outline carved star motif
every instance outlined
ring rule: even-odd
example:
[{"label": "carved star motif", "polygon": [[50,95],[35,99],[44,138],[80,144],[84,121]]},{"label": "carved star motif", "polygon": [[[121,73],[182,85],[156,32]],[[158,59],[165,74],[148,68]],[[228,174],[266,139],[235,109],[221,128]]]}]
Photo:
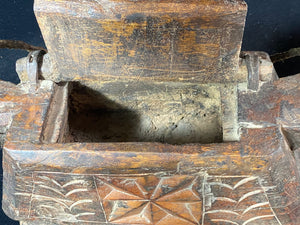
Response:
[{"label": "carved star motif", "polygon": [[199,177],[184,175],[175,175],[171,177],[141,176],[143,177],[97,177],[97,189],[103,205],[104,210],[106,215],[107,221],[116,224],[153,224],[157,225],[172,224],[179,224],[192,225],[199,224],[202,216],[202,200],[199,193],[200,185]]}]

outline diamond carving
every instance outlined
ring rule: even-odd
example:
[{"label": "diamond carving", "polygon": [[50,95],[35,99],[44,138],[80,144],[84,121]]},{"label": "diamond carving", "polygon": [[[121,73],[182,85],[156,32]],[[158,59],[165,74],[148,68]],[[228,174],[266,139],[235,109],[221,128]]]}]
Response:
[{"label": "diamond carving", "polygon": [[170,224],[178,224],[191,225],[200,224],[202,216],[202,209],[201,178],[197,176],[181,175],[176,175],[168,177],[159,177],[150,175],[148,176],[126,177],[112,177],[96,176],[96,182],[97,188],[106,216],[107,221],[116,224],[155,224],[159,225]]}]

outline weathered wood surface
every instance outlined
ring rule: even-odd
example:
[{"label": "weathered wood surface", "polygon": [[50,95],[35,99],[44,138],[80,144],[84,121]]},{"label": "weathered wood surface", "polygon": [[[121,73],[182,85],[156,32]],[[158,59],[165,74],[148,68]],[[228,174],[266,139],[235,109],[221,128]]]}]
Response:
[{"label": "weathered wood surface", "polygon": [[[240,115],[239,122],[243,127],[241,142],[204,145],[195,144],[171,145],[161,143],[81,143],[39,144],[36,132],[41,130],[42,124],[32,123],[32,116],[37,121],[42,120],[48,108],[24,108],[9,130],[4,148],[4,193],[3,208],[13,219],[39,221],[45,219],[59,221],[63,224],[99,224],[103,223],[116,224],[222,224],[229,221],[238,224],[299,224],[299,174],[290,144],[283,131],[292,129],[291,135],[299,129],[298,112],[300,107],[299,96],[300,75],[281,79],[272,84],[268,83],[264,84],[257,93],[244,91],[239,92]],[[22,96],[28,103],[38,100]]]},{"label": "weathered wood surface", "polygon": [[[3,145],[6,132],[12,120],[13,113],[16,106],[15,102],[7,101],[5,102],[1,102],[0,113],[0,148]],[[11,92],[11,94],[15,94],[16,90],[15,89],[15,85],[11,83],[2,81],[0,81],[0,95],[2,100],[4,93],[9,92]]]},{"label": "weathered wood surface", "polygon": [[[17,131],[21,125],[23,127],[16,133],[13,132],[7,135],[6,139],[9,139],[19,141],[26,141],[38,142],[41,135],[43,123],[46,117],[47,110],[49,106],[54,86],[53,82],[49,81],[43,81],[40,83],[40,87],[36,93],[29,93],[29,84],[18,86],[11,83],[7,82],[0,81],[0,130],[6,131],[7,128],[16,126]],[[38,116],[42,112],[45,114]],[[1,133],[6,134],[6,132]]]},{"label": "weathered wood surface", "polygon": [[[76,142],[160,142],[172,144],[197,143],[215,143],[222,142],[222,129],[226,126],[222,124],[221,95],[219,89],[224,89],[224,85],[172,83],[136,82],[127,82],[113,81],[99,84],[96,90],[84,86],[77,83],[73,84],[73,88],[70,93],[69,110],[69,121],[70,135],[69,141]],[[236,95],[232,94],[234,102]]]},{"label": "weathered wood surface", "polygon": [[[35,8],[49,52],[44,61],[50,75],[57,81],[78,81],[89,88],[90,95],[84,95],[82,91],[69,92],[68,84],[56,84],[50,81],[37,82],[35,90],[25,84],[15,86],[0,82],[0,127],[8,128],[3,151],[3,208],[7,215],[26,224],[101,224],[112,225],[123,224],[144,225],[148,224],[209,225],[217,224],[254,225],[298,225],[300,221],[300,179],[299,175],[300,97],[300,75],[277,80],[267,55],[262,53],[246,53],[246,60],[239,62],[238,58],[247,5],[242,1],[211,0],[197,1],[119,1],[97,0],[93,1],[65,0],[36,0]],[[158,123],[162,127],[172,121],[172,116],[182,118],[181,113],[189,117],[205,106],[200,112],[218,123],[217,130],[223,129],[223,141],[237,136],[240,129],[240,141],[208,144],[200,144],[201,140],[187,140],[180,145],[168,144],[166,140],[148,139],[118,139],[113,142],[88,143],[89,139],[74,140],[71,133],[75,123],[84,118],[71,113],[67,116],[69,110],[77,110],[93,106],[103,110],[108,104],[113,110],[127,108],[142,115],[155,112],[171,121]],[[26,78],[28,71],[21,64],[19,73]],[[198,128],[197,116],[187,121]],[[249,73],[235,71],[239,65],[245,72],[246,62]],[[202,117],[201,124],[204,131],[207,121]],[[217,113],[212,116],[206,110],[211,108]],[[147,92],[152,86],[159,89]],[[119,90],[126,90],[126,94],[120,94]],[[212,83],[218,83],[213,91]],[[177,115],[178,107],[183,111]],[[236,102],[228,99],[236,97]]]},{"label": "weathered wood surface", "polygon": [[104,81],[117,79],[122,80],[180,81],[198,83],[216,83],[245,81],[242,77],[234,75],[238,68],[238,63],[247,7],[243,1],[239,0],[227,1],[228,0],[176,1],[165,0],[155,1],[115,1],[105,0],[99,1],[91,0],[82,2],[78,0],[35,0],[35,12],[49,53],[52,59],[54,69],[53,74],[59,74],[56,81],[88,80],[92,83],[96,80]]},{"label": "weathered wood surface", "polygon": [[[119,224],[149,224],[160,224],[151,219],[152,214],[155,220],[164,218],[166,224],[176,221],[176,224],[200,224],[203,218],[203,224],[215,224],[219,220],[228,220],[241,224],[253,218],[254,224],[298,224],[290,221],[297,221],[297,212],[295,208],[299,202],[295,178],[293,174],[297,172],[288,156],[288,149],[280,150],[285,143],[272,147],[280,139],[279,130],[267,129],[267,133],[262,133],[255,130],[248,133],[265,149],[271,148],[275,153],[268,152],[248,151],[254,146],[192,146],[178,147],[176,151],[183,151],[188,147],[189,153],[172,153],[173,148],[167,146],[151,144],[140,146],[127,144],[121,145],[97,145],[91,146],[83,144],[76,146],[46,146],[39,152],[40,146],[31,146],[32,150],[8,151],[13,160],[9,162],[7,154],[5,159],[14,172],[16,186],[11,197],[15,199],[16,211],[19,215],[15,218],[23,220],[45,218],[75,223],[92,222],[108,222]],[[156,211],[150,211],[152,205],[156,206]],[[153,194],[156,189],[159,194],[156,198]],[[162,149],[156,153],[152,149]],[[268,137],[276,135],[273,140]],[[205,205],[205,211],[201,210]],[[105,151],[105,147],[110,148]]]}]

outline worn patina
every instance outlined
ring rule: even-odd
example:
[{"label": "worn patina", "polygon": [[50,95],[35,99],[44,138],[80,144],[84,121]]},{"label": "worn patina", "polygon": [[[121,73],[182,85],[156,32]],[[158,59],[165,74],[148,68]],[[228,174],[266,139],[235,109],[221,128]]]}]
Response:
[{"label": "worn patina", "polygon": [[17,70],[22,83],[15,85],[0,81],[0,134],[3,141],[3,208],[7,215],[25,225],[100,224],[167,225],[220,225],[224,224],[247,225],[296,225],[300,223],[300,161],[300,75],[278,79],[272,63],[268,55],[262,52],[240,52],[247,7],[242,0],[142,1],[82,0],[35,0],[35,12],[47,46],[47,51],[35,51],[17,62]]}]

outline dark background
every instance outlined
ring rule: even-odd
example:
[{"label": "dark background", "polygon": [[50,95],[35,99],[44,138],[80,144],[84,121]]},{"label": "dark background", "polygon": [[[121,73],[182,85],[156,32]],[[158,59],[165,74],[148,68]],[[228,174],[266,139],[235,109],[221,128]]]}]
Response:
[{"label": "dark background", "polygon": [[[248,13],[245,30],[242,50],[261,51],[265,51],[271,55],[277,53],[286,51],[292,48],[300,47],[300,0],[245,0],[248,4]],[[1,0],[0,9],[0,39],[21,40],[33,45],[40,46],[44,46],[43,39],[33,13],[33,0]],[[0,80],[10,81],[17,84],[19,80],[15,71],[15,64],[16,60],[27,55],[27,51],[0,49]],[[283,63],[276,63],[275,66],[278,73],[281,77],[290,75],[300,73],[300,56],[292,59],[288,60]],[[0,210],[0,225],[9,225],[20,224],[11,220]],[[2,170],[0,172],[2,181]]]}]

